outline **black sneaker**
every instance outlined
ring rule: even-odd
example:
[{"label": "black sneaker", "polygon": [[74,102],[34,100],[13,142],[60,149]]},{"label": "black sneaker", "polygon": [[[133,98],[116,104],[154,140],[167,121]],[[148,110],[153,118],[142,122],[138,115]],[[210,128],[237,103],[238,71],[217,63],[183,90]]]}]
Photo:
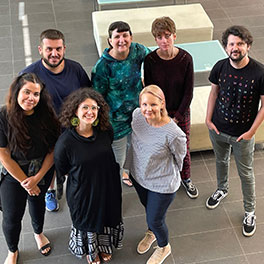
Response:
[{"label": "black sneaker", "polygon": [[256,229],[256,217],[254,213],[252,214],[250,214],[246,212],[244,217],[243,224],[243,235],[247,237],[249,237],[253,235],[255,233]]},{"label": "black sneaker", "polygon": [[220,190],[218,189],[207,199],[206,203],[206,207],[209,209],[214,209],[218,206],[222,199],[223,199],[227,196],[228,192],[224,190]]},{"label": "black sneaker", "polygon": [[192,199],[194,199],[198,197],[199,193],[197,188],[193,183],[191,179],[186,179],[188,180],[183,180],[181,181],[183,186],[184,186],[185,189],[188,196]]}]

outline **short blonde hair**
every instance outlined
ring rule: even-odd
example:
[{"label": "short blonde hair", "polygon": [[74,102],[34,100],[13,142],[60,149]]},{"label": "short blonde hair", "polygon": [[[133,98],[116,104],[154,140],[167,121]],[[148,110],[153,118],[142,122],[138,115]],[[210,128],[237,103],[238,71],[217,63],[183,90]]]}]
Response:
[{"label": "short blonde hair", "polygon": [[148,85],[140,92],[139,97],[139,103],[141,106],[141,99],[142,95],[148,93],[154,96],[160,100],[160,101],[164,103],[164,108],[161,109],[161,116],[164,117],[168,116],[168,113],[166,109],[166,103],[164,94],[161,88],[160,88],[156,85]]}]

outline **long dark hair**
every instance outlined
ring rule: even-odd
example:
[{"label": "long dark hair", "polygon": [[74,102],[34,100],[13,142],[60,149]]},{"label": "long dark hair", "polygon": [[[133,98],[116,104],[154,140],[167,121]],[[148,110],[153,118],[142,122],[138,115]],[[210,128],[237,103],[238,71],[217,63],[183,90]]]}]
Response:
[{"label": "long dark hair", "polygon": [[[49,152],[52,151],[54,145],[59,135],[60,129],[59,123],[54,112],[51,99],[48,93],[45,88],[45,86],[37,76],[33,73],[25,73],[17,77],[16,77],[10,86],[6,104],[7,111],[8,129],[8,147],[11,152],[15,152],[18,151],[23,153],[26,155],[28,151],[32,146],[30,134],[28,126],[26,122],[26,116],[23,109],[19,105],[17,100],[19,92],[26,82],[30,82],[34,83],[39,84],[41,89],[40,94],[40,98],[38,104],[34,108],[34,113],[38,121],[38,130],[40,137],[45,145],[46,145]],[[54,138],[54,142],[51,142],[50,138]]]},{"label": "long dark hair", "polygon": [[107,103],[105,101],[102,95],[91,88],[80,88],[69,95],[63,104],[59,120],[60,120],[62,126],[66,128],[68,128],[72,127],[71,121],[73,117],[76,117],[76,112],[80,104],[84,101],[89,98],[93,100],[97,103],[100,108],[98,112],[98,117],[99,121],[98,126],[100,130],[106,130],[110,128],[111,126],[109,120],[109,107]]}]

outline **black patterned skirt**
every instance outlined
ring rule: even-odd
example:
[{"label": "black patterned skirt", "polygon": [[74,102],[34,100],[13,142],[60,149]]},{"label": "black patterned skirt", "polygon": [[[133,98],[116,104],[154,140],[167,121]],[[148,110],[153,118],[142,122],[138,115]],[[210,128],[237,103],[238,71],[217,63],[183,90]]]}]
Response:
[{"label": "black patterned skirt", "polygon": [[124,226],[121,222],[116,228],[104,227],[104,230],[102,234],[99,234],[91,232],[86,232],[79,230],[72,226],[70,236],[69,245],[69,249],[72,254],[79,258],[83,258],[87,255],[90,261],[94,261],[97,255],[102,252],[108,254],[112,254],[113,250],[113,246],[118,249],[122,248],[122,241],[124,233]]}]

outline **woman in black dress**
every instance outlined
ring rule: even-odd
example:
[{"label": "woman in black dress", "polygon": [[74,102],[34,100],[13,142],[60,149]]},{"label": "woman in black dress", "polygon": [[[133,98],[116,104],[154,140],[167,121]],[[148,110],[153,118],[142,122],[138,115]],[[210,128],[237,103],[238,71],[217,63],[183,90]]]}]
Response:
[{"label": "woman in black dress", "polygon": [[6,105],[0,109],[0,159],[3,166],[1,171],[0,194],[3,217],[2,228],[9,249],[5,264],[13,264],[17,263],[19,238],[21,230],[21,222],[25,211],[26,203],[28,202],[29,209],[36,242],[41,254],[47,257],[51,252],[51,246],[49,241],[43,233],[43,229],[45,209],[45,194],[50,184],[54,172],[53,159],[53,149],[59,134],[59,124],[56,118],[52,107],[51,100],[43,84],[35,74],[31,73],[25,73],[15,79],[10,87]]},{"label": "woman in black dress", "polygon": [[111,146],[113,139],[113,132],[109,120],[108,114],[109,108],[101,95],[92,89],[88,88],[84,88],[74,92],[68,97],[63,106],[60,118],[61,125],[67,129],[64,132],[59,138],[56,144],[54,157],[57,174],[57,180],[59,184],[63,181],[66,174],[68,175],[67,183],[66,196],[73,224],[70,236],[69,249],[75,256],[80,257],[86,256],[88,263],[92,263],[99,264],[101,261],[106,262],[111,260],[112,254],[112,246],[120,248],[123,235],[123,226],[121,214],[121,186],[119,176],[119,166],[116,162]]}]

